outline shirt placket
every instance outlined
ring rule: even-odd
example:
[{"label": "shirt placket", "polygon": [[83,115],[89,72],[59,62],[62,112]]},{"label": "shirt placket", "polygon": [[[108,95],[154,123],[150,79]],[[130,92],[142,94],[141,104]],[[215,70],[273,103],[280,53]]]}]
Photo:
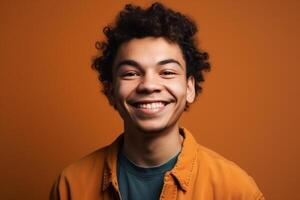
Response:
[{"label": "shirt placket", "polygon": [[160,197],[160,200],[175,200],[176,198],[178,189],[176,184],[173,178],[170,173],[171,172],[167,172],[164,177],[164,183]]}]

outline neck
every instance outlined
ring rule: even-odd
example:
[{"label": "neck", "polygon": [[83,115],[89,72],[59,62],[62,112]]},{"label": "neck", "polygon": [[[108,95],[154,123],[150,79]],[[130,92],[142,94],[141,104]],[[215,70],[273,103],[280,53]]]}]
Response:
[{"label": "neck", "polygon": [[180,134],[178,124],[177,126],[164,130],[160,132],[143,132],[139,130],[131,129],[125,129],[124,136],[124,141],[123,145],[122,150],[126,157],[137,165],[143,167],[153,167],[158,166],[163,164],[179,153],[181,149],[183,138]]}]

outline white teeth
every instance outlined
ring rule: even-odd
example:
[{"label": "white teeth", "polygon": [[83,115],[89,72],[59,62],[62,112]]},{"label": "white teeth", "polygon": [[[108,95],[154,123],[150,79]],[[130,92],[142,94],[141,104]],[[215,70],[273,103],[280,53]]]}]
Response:
[{"label": "white teeth", "polygon": [[160,102],[156,102],[152,103],[141,103],[137,105],[138,108],[149,109],[156,109],[160,108],[164,106],[164,103]]}]

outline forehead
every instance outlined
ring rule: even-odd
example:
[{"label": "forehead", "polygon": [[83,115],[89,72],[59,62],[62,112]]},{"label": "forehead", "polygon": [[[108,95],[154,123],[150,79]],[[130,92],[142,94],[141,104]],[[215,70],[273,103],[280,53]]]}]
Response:
[{"label": "forehead", "polygon": [[119,47],[114,63],[115,66],[119,62],[127,59],[136,61],[142,65],[152,65],[157,63],[163,60],[169,59],[173,59],[178,61],[182,66],[185,66],[185,63],[181,49],[176,43],[172,43],[161,37],[157,38],[152,37],[148,37],[144,38],[138,39],[133,39],[123,44]]}]

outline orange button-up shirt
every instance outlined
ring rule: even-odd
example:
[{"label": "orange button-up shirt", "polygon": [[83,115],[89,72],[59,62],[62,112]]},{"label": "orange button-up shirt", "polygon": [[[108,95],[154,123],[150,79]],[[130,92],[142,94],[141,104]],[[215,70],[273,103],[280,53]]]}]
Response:
[{"label": "orange button-up shirt", "polygon": [[[198,144],[190,133],[186,129],[182,129],[182,133],[184,137],[183,145],[176,164],[172,169],[164,175],[164,182],[160,197],[161,200],[264,200],[264,197],[251,177],[234,163],[227,160],[218,154]],[[117,156],[123,137],[122,135],[110,145],[94,152],[64,169],[52,189],[50,200],[103,200],[120,199],[120,194],[117,179]]]}]

